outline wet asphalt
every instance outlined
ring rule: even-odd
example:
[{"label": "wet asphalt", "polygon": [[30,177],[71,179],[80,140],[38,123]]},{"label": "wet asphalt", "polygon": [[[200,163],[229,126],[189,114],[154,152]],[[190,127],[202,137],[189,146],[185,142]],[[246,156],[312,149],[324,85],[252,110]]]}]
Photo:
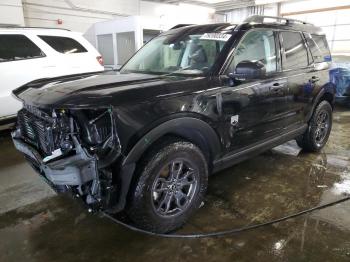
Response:
[{"label": "wet asphalt", "polygon": [[[31,169],[21,156],[13,147],[8,133],[2,133],[0,140],[0,262],[15,261],[122,261],[350,261],[350,201],[320,211],[266,227],[223,238],[195,239],[167,239],[142,235],[121,227],[96,214],[89,214],[79,202],[65,195],[58,196],[49,189]],[[263,222],[339,199],[350,193],[350,109],[339,108],[335,111],[333,130],[327,145],[320,154],[301,153],[295,156],[297,148],[293,142],[281,149],[269,151],[259,156],[241,163],[216,175],[210,177],[208,193],[204,205],[179,233],[215,231]]]}]

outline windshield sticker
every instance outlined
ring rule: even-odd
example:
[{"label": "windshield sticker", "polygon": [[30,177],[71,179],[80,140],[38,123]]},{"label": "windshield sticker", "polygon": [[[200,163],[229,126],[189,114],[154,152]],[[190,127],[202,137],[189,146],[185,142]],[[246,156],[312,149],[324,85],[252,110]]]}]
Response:
[{"label": "windshield sticker", "polygon": [[232,36],[231,34],[215,33],[206,33],[200,37],[200,39],[209,40],[224,41],[228,41],[231,36]]}]

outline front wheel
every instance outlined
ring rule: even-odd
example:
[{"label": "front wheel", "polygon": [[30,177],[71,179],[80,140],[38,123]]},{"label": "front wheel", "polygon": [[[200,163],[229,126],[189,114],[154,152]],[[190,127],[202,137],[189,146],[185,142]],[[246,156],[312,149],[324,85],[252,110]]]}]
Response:
[{"label": "front wheel", "polygon": [[199,208],[202,202],[206,191],[208,178],[208,169],[206,160],[200,149],[196,146],[189,142],[181,141],[166,142],[150,151],[144,159],[139,169],[139,176],[132,193],[131,200],[127,208],[127,212],[131,220],[135,222],[139,227],[153,232],[164,233],[175,230],[184,224],[187,219]]},{"label": "front wheel", "polygon": [[331,131],[332,125],[332,107],[328,101],[322,101],[316,108],[314,113],[310,121],[309,126],[306,132],[299,138],[297,140],[298,145],[306,151],[311,152],[318,152],[324,147],[328,140]]}]

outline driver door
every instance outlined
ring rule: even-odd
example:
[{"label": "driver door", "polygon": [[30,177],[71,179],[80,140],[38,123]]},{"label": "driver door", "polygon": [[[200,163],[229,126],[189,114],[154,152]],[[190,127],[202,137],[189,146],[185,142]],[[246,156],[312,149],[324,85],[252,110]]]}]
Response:
[{"label": "driver door", "polygon": [[[281,78],[280,71],[280,49],[277,40],[277,34],[271,30],[265,29],[250,31],[244,36],[234,52],[233,59],[226,73],[221,79],[224,86],[217,95],[220,106],[219,106],[221,117],[221,129],[222,135],[226,149],[226,154],[229,155],[243,149],[260,143],[280,134],[283,127],[283,112],[287,110],[286,96],[287,90],[287,79]],[[263,63],[266,69],[266,73],[258,79],[249,79],[242,81],[237,80],[227,76],[229,73],[234,72],[237,65],[243,61],[259,61]]]}]

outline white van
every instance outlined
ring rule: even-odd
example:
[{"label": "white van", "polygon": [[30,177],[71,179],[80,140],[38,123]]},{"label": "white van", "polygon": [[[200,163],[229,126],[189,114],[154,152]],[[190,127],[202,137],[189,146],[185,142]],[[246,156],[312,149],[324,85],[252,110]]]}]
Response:
[{"label": "white van", "polygon": [[1,81],[0,88],[0,125],[6,124],[15,119],[17,111],[21,108],[21,103],[12,96],[12,91],[17,88],[27,83],[38,79],[45,78],[76,74],[102,71],[104,70],[102,57],[98,52],[80,33],[72,32],[68,30],[56,29],[34,28],[0,28],[0,77]]}]

